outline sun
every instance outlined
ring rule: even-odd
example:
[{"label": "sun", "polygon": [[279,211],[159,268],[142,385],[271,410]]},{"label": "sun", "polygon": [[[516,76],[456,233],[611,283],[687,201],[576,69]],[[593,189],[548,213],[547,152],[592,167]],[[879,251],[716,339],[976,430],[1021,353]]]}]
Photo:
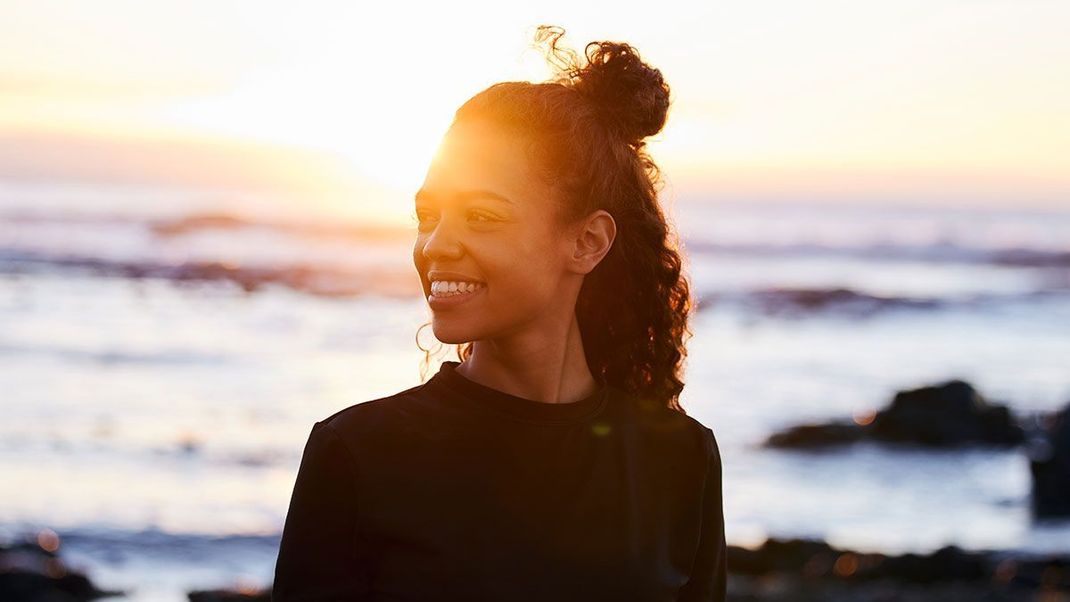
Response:
[{"label": "sun", "polygon": [[313,41],[268,63],[259,64],[233,79],[230,88],[200,97],[186,97],[165,107],[162,119],[181,131],[199,131],[273,145],[290,145],[316,150],[342,159],[355,178],[376,188],[408,194],[418,189],[457,108],[474,94],[497,81],[523,79],[540,80],[548,73],[545,63],[525,48],[519,35],[512,43],[464,38],[443,40],[443,52],[427,54],[427,45],[412,44],[385,31],[359,30],[360,36],[347,29]]},{"label": "sun", "polygon": [[164,117],[176,127],[189,128],[266,143],[293,145],[322,151],[343,157],[350,163],[356,175],[378,185],[402,189],[417,186],[452,118],[451,94],[441,94],[429,99],[424,92],[429,89],[452,87],[451,81],[411,83],[407,89],[393,86],[386,90],[374,90],[368,81],[356,76],[338,76],[333,69],[328,73],[306,69],[296,70],[274,69],[257,73],[245,78],[226,93],[209,97],[188,99],[168,107]]}]

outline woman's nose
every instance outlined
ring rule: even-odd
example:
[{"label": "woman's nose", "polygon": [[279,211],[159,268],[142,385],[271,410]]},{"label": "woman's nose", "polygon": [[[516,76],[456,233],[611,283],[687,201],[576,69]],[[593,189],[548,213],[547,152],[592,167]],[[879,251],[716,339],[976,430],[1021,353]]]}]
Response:
[{"label": "woman's nose", "polygon": [[452,230],[452,226],[443,219],[434,229],[425,240],[422,252],[424,256],[430,259],[437,257],[455,257],[460,256],[463,252],[463,248],[457,234]]}]

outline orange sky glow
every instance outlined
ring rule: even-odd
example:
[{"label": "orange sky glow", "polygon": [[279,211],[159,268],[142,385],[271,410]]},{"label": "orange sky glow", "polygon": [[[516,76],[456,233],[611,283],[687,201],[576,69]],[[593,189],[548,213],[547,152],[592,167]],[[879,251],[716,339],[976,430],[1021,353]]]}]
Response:
[{"label": "orange sky glow", "polygon": [[1070,4],[1061,1],[975,0],[676,2],[582,6],[567,2],[541,2],[536,6],[508,6],[498,2],[436,3],[423,7],[345,2],[17,2],[0,4],[0,179],[48,179],[260,187],[316,198],[327,209],[404,220],[431,156],[457,105],[496,80],[542,80],[550,73],[530,45],[532,29],[541,22],[564,26],[572,48],[596,39],[627,40],[665,74],[675,97],[666,129],[649,143],[680,202],[758,200],[1070,206],[1070,36]]}]

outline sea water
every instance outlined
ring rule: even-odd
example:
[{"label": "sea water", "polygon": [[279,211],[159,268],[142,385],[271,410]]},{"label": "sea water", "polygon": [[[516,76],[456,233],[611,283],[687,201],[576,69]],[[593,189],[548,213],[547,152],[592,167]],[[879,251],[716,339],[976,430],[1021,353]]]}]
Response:
[{"label": "sea water", "polygon": [[[373,230],[300,219],[300,206],[285,215],[253,199],[209,192],[6,183],[0,190],[0,425],[0,535],[8,539],[45,528],[60,534],[63,556],[104,588],[126,590],[133,600],[184,600],[187,590],[220,587],[258,588],[270,585],[280,533],[304,442],[313,423],[347,406],[415,386],[421,377],[417,330],[431,318],[410,261],[415,229]],[[695,200],[672,207],[697,300],[681,405],[715,432],[722,452],[726,535],[730,544],[756,546],[767,536],[822,538],[836,546],[890,553],[928,552],[950,543],[968,548],[1070,552],[1070,523],[1035,523],[1030,519],[1028,458],[1021,449],[922,450],[864,444],[815,452],[772,450],[760,446],[767,435],[795,424],[849,419],[884,407],[898,391],[961,377],[1021,418],[1058,409],[1070,401],[1070,211],[853,205],[724,203]],[[455,356],[447,346],[427,370]],[[824,303],[800,303],[799,290]],[[420,344],[434,343],[425,327]]]}]

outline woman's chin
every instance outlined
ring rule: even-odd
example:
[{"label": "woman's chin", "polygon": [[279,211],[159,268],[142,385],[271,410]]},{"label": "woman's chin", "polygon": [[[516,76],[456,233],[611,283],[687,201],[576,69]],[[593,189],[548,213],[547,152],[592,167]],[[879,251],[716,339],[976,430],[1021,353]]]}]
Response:
[{"label": "woman's chin", "polygon": [[466,343],[475,339],[472,330],[468,328],[463,328],[458,325],[445,324],[452,320],[446,319],[435,319],[432,324],[432,328],[436,339],[444,344],[459,344]]}]

